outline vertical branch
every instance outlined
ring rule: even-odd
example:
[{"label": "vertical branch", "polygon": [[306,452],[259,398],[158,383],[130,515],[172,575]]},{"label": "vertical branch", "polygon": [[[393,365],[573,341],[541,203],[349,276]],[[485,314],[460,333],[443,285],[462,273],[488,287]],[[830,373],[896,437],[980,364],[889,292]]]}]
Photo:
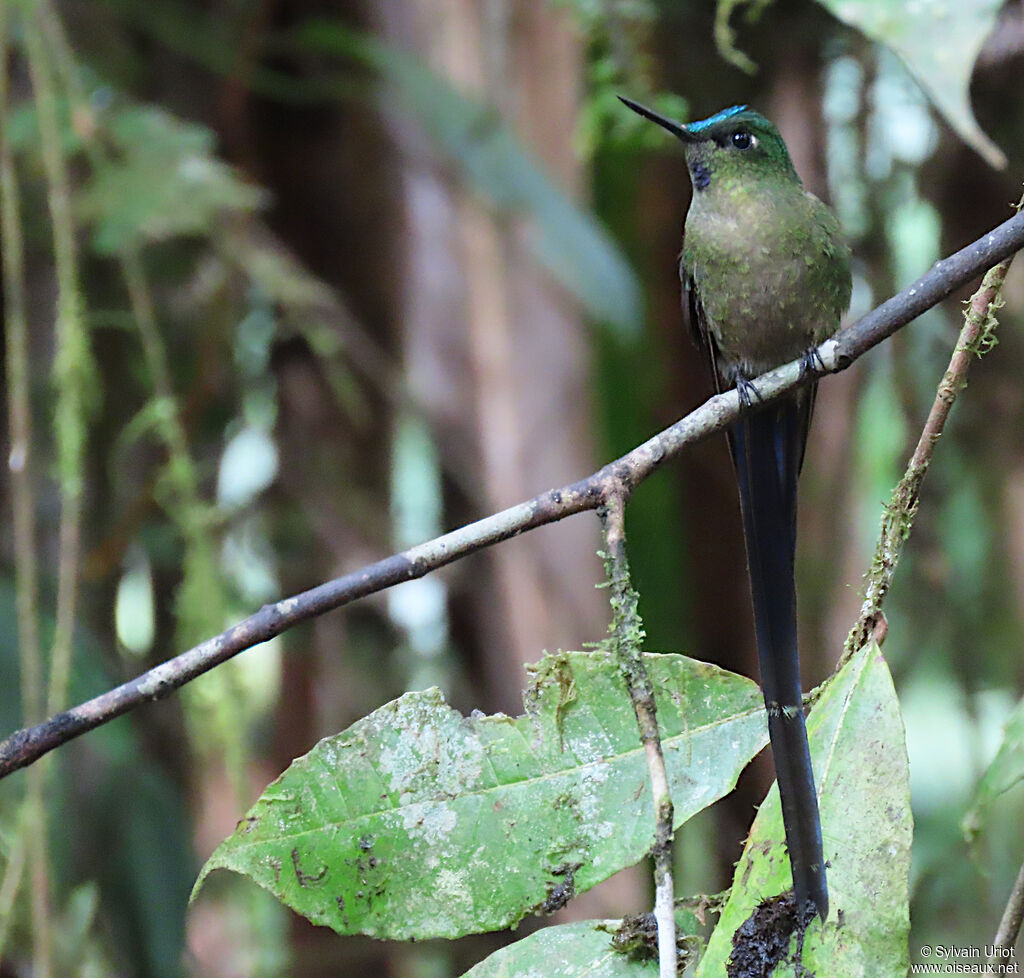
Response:
[{"label": "vertical branch", "polygon": [[658,932],[659,978],[674,978],[677,974],[677,957],[672,870],[673,806],[657,720],[653,687],[644,663],[641,649],[644,633],[637,606],[638,596],[631,583],[626,548],[624,517],[624,494],[617,489],[605,492],[603,506],[599,511],[605,542],[606,571],[611,592],[612,621],[611,626],[612,643],[636,716],[650,774],[655,816],[655,840],[652,851],[656,889],[654,913]]},{"label": "vertical branch", "polygon": [[837,670],[868,641],[874,629],[882,624],[882,605],[893,580],[904,542],[909,536],[917,511],[921,485],[929,467],[935,446],[943,431],[951,409],[958,395],[966,386],[966,379],[971,361],[995,346],[996,310],[1003,304],[999,293],[1012,257],[996,265],[987,272],[980,287],[970,300],[963,326],[949,364],[939,385],[929,415],[903,477],[894,489],[884,514],[871,568],[868,573],[864,599],[859,617],[849,634]]},{"label": "vertical branch", "polygon": [[10,449],[8,459],[12,489],[17,621],[20,656],[22,705],[26,721],[33,724],[43,718],[41,653],[38,629],[38,559],[34,531],[35,515],[31,479],[32,447],[28,329],[24,272],[24,252],[18,181],[10,141],[7,65],[7,5],[0,3],[0,237],[3,241],[2,256],[3,293],[5,317],[7,400]]},{"label": "vertical branch", "polygon": [[[41,648],[38,629],[38,557],[35,539],[35,511],[31,480],[32,440],[30,394],[30,365],[24,272],[24,245],[18,181],[10,141],[8,73],[8,5],[0,3],[0,237],[2,241],[2,282],[5,317],[6,367],[9,443],[8,465],[11,476],[15,563],[15,586],[22,708],[27,723],[38,723],[44,716]],[[30,883],[34,970],[45,978],[53,973],[50,921],[50,889],[44,801],[44,768],[30,773],[26,789],[25,805],[0,889],[0,910],[4,924],[0,947],[6,940],[6,925],[28,866]]]},{"label": "vertical branch", "polygon": [[53,228],[53,239],[58,295],[55,333],[56,345],[52,377],[57,392],[54,425],[61,504],[57,582],[56,624],[51,654],[51,669],[46,710],[52,714],[61,708],[66,698],[77,597],[86,438],[85,413],[92,363],[84,320],[77,271],[70,179],[62,146],[61,131],[51,70],[45,51],[40,20],[45,14],[39,4],[25,25],[28,61],[39,121],[41,147],[48,188],[48,202]]}]

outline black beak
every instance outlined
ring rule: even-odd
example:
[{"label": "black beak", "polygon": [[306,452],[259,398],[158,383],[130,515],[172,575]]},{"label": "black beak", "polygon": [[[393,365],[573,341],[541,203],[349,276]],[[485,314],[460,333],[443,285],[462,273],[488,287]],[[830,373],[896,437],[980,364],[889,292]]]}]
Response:
[{"label": "black beak", "polygon": [[659,114],[648,108],[624,96],[618,95],[619,99],[628,107],[641,116],[655,123],[668,131],[684,142],[689,143],[694,143],[702,141],[701,137],[695,134],[686,126]]}]

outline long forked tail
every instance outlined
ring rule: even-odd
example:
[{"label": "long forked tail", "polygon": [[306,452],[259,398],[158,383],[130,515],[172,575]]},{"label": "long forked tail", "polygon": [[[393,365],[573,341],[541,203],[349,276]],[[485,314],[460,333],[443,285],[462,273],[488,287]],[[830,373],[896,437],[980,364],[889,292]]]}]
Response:
[{"label": "long forked tail", "polygon": [[818,806],[802,704],[798,654],[794,571],[797,485],[813,400],[813,390],[803,389],[795,396],[744,413],[733,427],[729,438],[737,475],[752,594],[760,669],[795,893],[801,913],[810,908],[825,920],[829,911]]}]

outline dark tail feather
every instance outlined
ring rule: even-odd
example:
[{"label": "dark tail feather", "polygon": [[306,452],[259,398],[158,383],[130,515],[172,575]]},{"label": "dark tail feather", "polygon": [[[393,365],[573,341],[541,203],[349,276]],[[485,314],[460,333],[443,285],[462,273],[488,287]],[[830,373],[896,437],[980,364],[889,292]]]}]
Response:
[{"label": "dark tail feather", "polygon": [[818,807],[802,705],[797,639],[794,569],[797,485],[813,400],[813,390],[801,390],[798,395],[743,414],[730,432],[730,444],[737,473],[750,576],[760,668],[796,898],[803,909],[809,901],[824,922],[829,910]]}]

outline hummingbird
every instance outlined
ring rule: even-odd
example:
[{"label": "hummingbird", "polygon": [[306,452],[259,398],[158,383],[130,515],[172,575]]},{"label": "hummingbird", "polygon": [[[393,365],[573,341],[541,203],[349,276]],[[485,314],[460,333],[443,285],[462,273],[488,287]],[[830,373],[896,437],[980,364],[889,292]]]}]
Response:
[{"label": "hummingbird", "polygon": [[807,923],[817,914],[823,922],[828,916],[828,897],[819,811],[803,710],[798,651],[795,576],[797,489],[814,402],[815,384],[808,384],[770,404],[760,405],[752,378],[795,358],[812,367],[813,348],[837,331],[851,296],[850,254],[833,211],[802,186],[780,133],[768,119],[743,105],[732,106],[700,121],[682,125],[620,95],[626,106],[676,136],[682,142],[694,194],[686,217],[680,266],[684,315],[696,343],[706,356],[717,393],[736,386],[741,402],[741,415],[727,434],[737,480],[749,572],[759,664],[799,919]]}]

